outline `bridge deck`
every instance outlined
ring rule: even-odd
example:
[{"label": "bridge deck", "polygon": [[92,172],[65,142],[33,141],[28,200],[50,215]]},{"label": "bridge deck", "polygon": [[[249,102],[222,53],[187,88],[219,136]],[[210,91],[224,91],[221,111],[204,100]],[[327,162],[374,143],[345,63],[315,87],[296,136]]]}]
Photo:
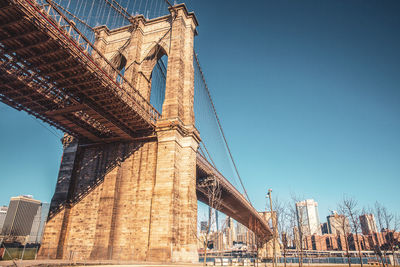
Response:
[{"label": "bridge deck", "polygon": [[267,223],[262,217],[235,187],[203,157],[199,154],[197,154],[197,194],[198,200],[206,204],[209,204],[208,196],[206,190],[200,186],[200,179],[211,176],[218,180],[222,191],[220,211],[231,217],[251,230],[259,237],[263,237],[269,240],[272,238],[272,232]]},{"label": "bridge deck", "polygon": [[39,6],[34,0],[7,0],[0,2],[0,101],[20,110],[24,110],[38,118],[58,128],[79,138],[97,142],[104,141],[128,140],[150,135],[154,132],[154,124],[159,115],[157,111],[137,92],[129,82],[120,77],[123,83],[117,81],[117,71],[79,32],[69,20],[58,13],[54,6]]}]

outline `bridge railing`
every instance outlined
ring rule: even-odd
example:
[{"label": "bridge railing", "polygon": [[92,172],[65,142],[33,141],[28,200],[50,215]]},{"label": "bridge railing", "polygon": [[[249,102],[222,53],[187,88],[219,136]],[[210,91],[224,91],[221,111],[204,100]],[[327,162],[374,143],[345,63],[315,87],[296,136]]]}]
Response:
[{"label": "bridge railing", "polygon": [[[96,66],[96,71],[110,81],[115,93],[130,106],[134,105],[142,109],[133,108],[145,118],[149,118],[152,123],[155,123],[161,116],[160,114],[120,72],[79,30],[75,25],[75,23],[67,18],[54,4],[51,0],[26,0],[22,2],[27,3],[34,9],[50,24],[54,27],[56,31],[60,34],[73,46],[78,49],[83,56]],[[20,2],[22,0],[14,0]]]}]

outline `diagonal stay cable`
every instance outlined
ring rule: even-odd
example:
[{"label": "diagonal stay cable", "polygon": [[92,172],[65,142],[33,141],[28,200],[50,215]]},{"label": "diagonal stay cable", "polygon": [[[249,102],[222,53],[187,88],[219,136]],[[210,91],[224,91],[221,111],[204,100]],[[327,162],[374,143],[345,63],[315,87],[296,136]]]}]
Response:
[{"label": "diagonal stay cable", "polygon": [[214,104],[212,100],[211,95],[206,82],[205,79],[204,75],[199,62],[197,54],[194,51],[194,56],[197,64],[200,71],[201,77],[205,86],[206,90],[207,93],[215,116],[220,130],[225,144],[236,173],[239,179],[241,185],[244,191],[245,195],[247,199],[250,203],[252,205],[251,201],[244,186],[243,182],[240,176],[232,154],[228,144],[217,113]]},{"label": "diagonal stay cable", "polygon": [[[131,16],[127,10],[116,0],[110,0],[111,2],[110,4],[109,0],[103,0],[119,13],[125,18],[129,21],[129,17],[131,17]],[[173,7],[171,3],[167,0],[164,0],[169,7]],[[120,8],[123,12],[123,13],[117,9]],[[115,7],[116,5],[117,7],[117,8]]]},{"label": "diagonal stay cable", "polygon": [[173,6],[168,0],[164,0],[167,4],[169,7],[173,7]]},{"label": "diagonal stay cable", "polygon": [[[205,144],[202,140],[201,142],[203,145],[204,149],[206,152],[209,158],[210,159],[213,166],[213,167],[217,169],[216,165],[211,156],[205,145]],[[201,150],[201,146],[199,146],[200,148]]]},{"label": "diagonal stay cable", "polygon": [[54,1],[52,0],[48,0],[46,1],[50,2],[60,9],[62,10],[71,16],[79,22],[88,28],[93,31],[93,27],[86,22],[75,15],[66,9],[65,8]]},{"label": "diagonal stay cable", "polygon": [[[124,14],[123,14],[119,11],[117,9],[115,10],[121,14],[121,15],[125,17],[127,16],[129,18],[131,15],[119,2],[115,0],[110,0],[114,3],[115,3],[116,6],[122,10]],[[114,7],[113,7],[114,9],[116,8]]]},{"label": "diagonal stay cable", "polygon": [[[128,13],[122,8],[123,11],[125,11],[123,14],[118,8],[119,5],[120,7],[119,3],[114,0],[108,1],[110,0],[104,0],[108,5],[118,13],[125,19],[129,22],[130,22],[129,20],[130,16],[129,13]],[[117,3],[118,4],[117,8],[115,5],[117,5],[114,3]],[[129,15],[126,15],[125,12],[126,12]]]}]

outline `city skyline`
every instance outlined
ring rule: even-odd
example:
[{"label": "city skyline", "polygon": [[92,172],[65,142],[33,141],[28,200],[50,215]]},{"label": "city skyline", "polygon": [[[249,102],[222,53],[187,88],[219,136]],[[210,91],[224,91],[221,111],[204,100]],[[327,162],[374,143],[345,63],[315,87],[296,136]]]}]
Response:
[{"label": "city skyline", "polygon": [[[313,6],[310,1],[303,1],[302,14],[295,14],[297,4],[277,3],[270,1],[255,9],[233,2],[233,15],[222,21],[202,3],[188,3],[189,9],[194,11],[200,20],[199,33],[196,43],[201,61],[206,70],[206,76],[236,161],[251,199],[258,210],[264,210],[266,189],[271,188],[282,199],[289,199],[291,193],[296,192],[304,199],[312,198],[318,201],[322,218],[334,209],[344,194],[352,196],[359,201],[360,206],[372,206],[377,200],[394,212],[399,213],[397,189],[399,182],[399,143],[396,138],[400,135],[398,84],[399,52],[395,48],[399,43],[399,38],[394,33],[400,24],[395,11],[399,9],[399,3],[387,2],[386,6],[369,1],[360,7],[356,2],[339,4],[329,0],[325,6]],[[54,191],[61,155],[60,132],[52,133],[34,119],[27,115],[0,104],[1,147],[0,158],[2,188],[0,192],[0,205],[8,205],[7,201],[12,195],[31,194],[42,201],[49,202]],[[241,13],[252,14],[253,19],[264,27],[265,37],[257,36],[258,27],[245,32],[246,27],[252,27],[245,21],[243,26],[235,20]],[[247,121],[253,125],[253,131],[238,128],[238,120]],[[257,40],[250,43],[238,40],[233,29],[239,30],[248,39]],[[232,54],[240,50],[250,51],[233,59]],[[229,30],[226,36],[220,37],[221,27]],[[213,49],[207,49],[210,39],[215,41]],[[218,8],[223,9],[223,3],[212,3]],[[327,34],[324,27],[330,29],[331,35]],[[253,141],[258,139],[263,138],[254,146]],[[244,62],[248,71],[240,67]],[[370,199],[373,192],[377,199]],[[243,95],[243,87],[249,92]],[[262,17],[264,11],[268,16]]]},{"label": "city skyline", "polygon": [[[311,235],[315,234],[319,235],[328,234],[336,234],[341,231],[338,230],[338,226],[334,226],[330,220],[338,216],[344,216],[344,215],[334,210],[330,210],[328,215],[322,217],[319,215],[318,202],[313,199],[305,199],[298,202],[291,203],[296,209],[297,214],[304,213],[303,225],[306,228],[303,232],[307,235]],[[373,210],[358,210],[361,224],[360,228],[363,234],[370,234],[373,232],[380,232],[382,229],[378,229],[376,223],[374,215]],[[220,231],[229,226],[225,224],[229,217],[231,221],[233,219],[220,212],[223,216],[218,219],[212,220],[210,227],[210,232]],[[198,218],[201,232],[206,225],[202,225],[208,222],[204,221],[209,215],[205,214],[204,211],[209,209],[209,207],[203,203],[199,203],[199,211]],[[50,204],[39,200],[34,200],[41,202],[41,205],[45,205],[45,213],[41,212],[41,216],[47,216],[49,210]],[[12,199],[21,197],[34,199],[33,195],[27,195],[11,196],[7,204],[10,204]],[[0,211],[3,212],[3,210],[7,211],[9,205],[4,204],[0,204]],[[323,231],[324,224],[327,224],[327,234]],[[236,227],[243,227],[239,222],[235,221]],[[40,230],[44,227],[43,223],[39,219],[40,225]],[[348,233],[353,233],[348,225]],[[297,223],[300,224],[299,217],[303,217],[298,215]],[[301,207],[306,208],[303,212],[301,212]],[[217,212],[212,214],[218,218]],[[347,223],[349,223],[348,219],[346,216]],[[283,202],[277,205],[285,204]],[[312,218],[309,219],[310,213]],[[4,220],[5,216],[0,219]],[[268,207],[266,212],[269,212]],[[259,212],[265,212],[264,210]],[[393,212],[389,210],[390,213]],[[34,218],[38,217],[38,215]]]}]

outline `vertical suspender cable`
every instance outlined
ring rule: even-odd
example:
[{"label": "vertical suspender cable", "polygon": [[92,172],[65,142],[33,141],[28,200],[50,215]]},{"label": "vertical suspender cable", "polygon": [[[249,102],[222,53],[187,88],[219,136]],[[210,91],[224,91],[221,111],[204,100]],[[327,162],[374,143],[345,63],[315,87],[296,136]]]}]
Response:
[{"label": "vertical suspender cable", "polygon": [[252,205],[249,197],[243,183],[238,171],[237,167],[233,158],[231,151],[229,147],[223,130],[213,102],[207,85],[205,79],[204,75],[200,66],[198,58],[196,53],[194,52],[195,59],[200,71],[201,77],[205,86],[206,90],[207,93],[210,100],[211,105],[215,116],[220,130],[225,144],[231,160],[242,187],[244,191],[246,197],[250,203]]}]

